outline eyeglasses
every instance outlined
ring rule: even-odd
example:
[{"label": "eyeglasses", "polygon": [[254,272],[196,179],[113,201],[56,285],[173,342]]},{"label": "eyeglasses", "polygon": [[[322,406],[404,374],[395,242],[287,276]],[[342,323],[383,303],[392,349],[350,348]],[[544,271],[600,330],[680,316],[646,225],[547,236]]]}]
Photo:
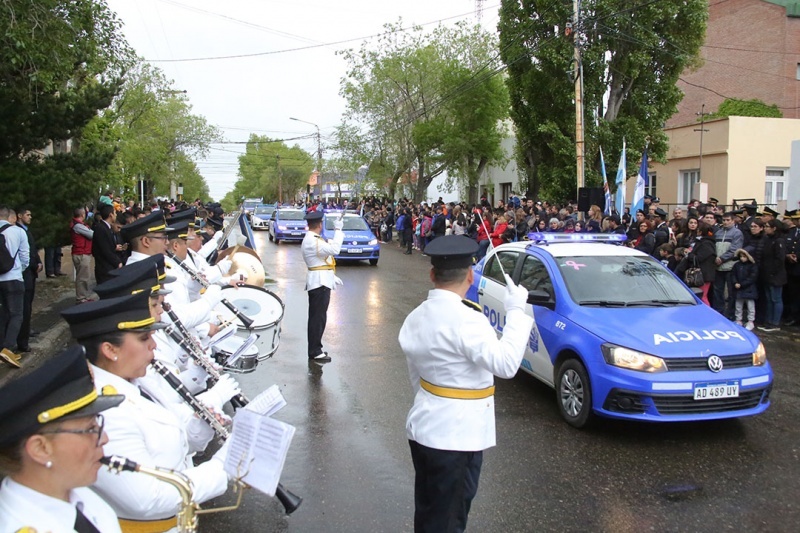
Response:
[{"label": "eyeglasses", "polygon": [[146,236],[151,239],[166,240],[164,241],[168,240],[168,237],[165,235],[158,236],[154,235],[148,235]]},{"label": "eyeglasses", "polygon": [[40,431],[39,434],[52,434],[67,433],[81,435],[86,435],[97,434],[97,439],[96,446],[100,446],[104,428],[104,419],[103,415],[96,415],[96,425],[90,428],[82,430],[59,429]]}]

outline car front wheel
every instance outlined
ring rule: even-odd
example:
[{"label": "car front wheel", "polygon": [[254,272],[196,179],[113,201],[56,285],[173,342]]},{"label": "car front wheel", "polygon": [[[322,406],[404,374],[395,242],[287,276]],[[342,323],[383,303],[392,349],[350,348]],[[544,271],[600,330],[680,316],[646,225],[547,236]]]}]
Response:
[{"label": "car front wheel", "polygon": [[587,371],[580,360],[573,358],[563,362],[559,368],[556,383],[557,398],[560,412],[567,423],[577,428],[583,428],[590,424],[594,417],[592,409],[592,393]]}]

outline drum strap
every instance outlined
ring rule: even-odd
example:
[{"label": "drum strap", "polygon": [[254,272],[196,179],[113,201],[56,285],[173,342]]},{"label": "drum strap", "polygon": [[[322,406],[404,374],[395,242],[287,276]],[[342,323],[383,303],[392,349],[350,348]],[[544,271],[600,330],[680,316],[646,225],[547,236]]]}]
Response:
[{"label": "drum strap", "polygon": [[494,395],[495,390],[495,386],[491,386],[483,389],[465,389],[444,387],[433,384],[420,377],[420,384],[423,389],[430,393],[444,398],[470,400],[488,398]]}]

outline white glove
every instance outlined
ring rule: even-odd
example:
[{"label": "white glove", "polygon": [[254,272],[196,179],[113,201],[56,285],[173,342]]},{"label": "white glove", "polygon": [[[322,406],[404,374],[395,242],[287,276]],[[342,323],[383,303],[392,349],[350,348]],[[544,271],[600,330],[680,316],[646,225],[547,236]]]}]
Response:
[{"label": "white glove", "polygon": [[511,278],[505,273],[505,280],[507,285],[504,300],[504,307],[507,313],[514,309],[518,309],[524,311],[527,304],[528,292],[525,288],[514,284]]},{"label": "white glove", "polygon": [[224,235],[223,231],[216,231],[212,238],[215,242],[220,243],[222,240]]},{"label": "white glove", "polygon": [[233,264],[231,260],[224,258],[217,262],[216,265],[220,271],[223,276],[227,274],[230,270]]},{"label": "white glove", "polygon": [[241,392],[239,385],[233,378],[226,374],[221,376],[220,380],[209,390],[198,395],[197,399],[201,401],[206,406],[220,413],[223,413],[223,405],[233,397]]},{"label": "white glove", "polygon": [[228,452],[232,438],[228,438],[212,457],[212,460],[216,460],[221,462],[223,467],[227,459]]},{"label": "white glove", "polygon": [[343,219],[339,218],[338,218],[334,220],[333,225],[335,231],[342,231],[344,226]]},{"label": "white glove", "polygon": [[210,285],[206,290],[202,297],[209,307],[209,308],[214,309],[221,300],[222,298],[222,290],[220,286],[216,285]]},{"label": "white glove", "polygon": [[336,287],[343,286],[343,281],[339,278],[336,276],[334,276],[334,286]]}]

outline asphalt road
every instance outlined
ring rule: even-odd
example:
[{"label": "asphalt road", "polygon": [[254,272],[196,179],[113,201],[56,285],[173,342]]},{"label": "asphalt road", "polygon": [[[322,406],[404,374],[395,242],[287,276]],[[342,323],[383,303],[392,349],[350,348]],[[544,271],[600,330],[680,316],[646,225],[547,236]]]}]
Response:
[{"label": "asphalt road", "polygon": [[[776,375],[771,408],[759,417],[710,423],[656,425],[606,422],[586,431],[575,430],[560,420],[553,391],[521,372],[513,380],[496,380],[497,446],[485,452],[479,492],[470,513],[469,530],[492,532],[539,531],[796,531],[800,518],[800,400],[795,379],[800,373],[797,348],[800,330],[786,330],[763,339]],[[333,293],[324,343],[334,361],[322,367],[307,364],[305,270],[298,243],[269,243],[265,232],[256,234],[262,260],[273,283],[267,286],[285,302],[281,344],[274,358],[261,363],[255,372],[239,376],[244,390],[251,397],[275,382],[289,404],[274,417],[297,427],[282,477],[283,485],[304,498],[302,506],[288,518],[277,501],[252,490],[246,492],[242,507],[234,512],[201,516],[201,531],[396,532],[413,530],[413,469],[404,430],[405,415],[412,401],[405,360],[396,338],[405,316],[427,296],[429,262],[417,253],[408,258],[393,244],[383,245],[379,266],[338,264],[337,273],[346,285]],[[220,505],[234,500],[228,495],[211,504]]]}]

